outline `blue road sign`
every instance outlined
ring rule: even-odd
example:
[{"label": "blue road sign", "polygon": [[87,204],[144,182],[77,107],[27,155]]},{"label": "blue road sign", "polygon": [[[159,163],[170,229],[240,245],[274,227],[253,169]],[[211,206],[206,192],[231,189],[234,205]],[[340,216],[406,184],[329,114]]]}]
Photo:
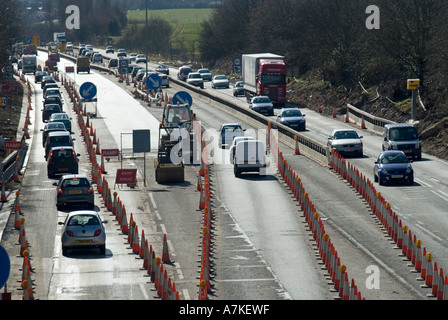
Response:
[{"label": "blue road sign", "polygon": [[6,283],[8,279],[10,271],[10,261],[9,256],[7,252],[1,244],[0,246],[0,288],[2,288]]},{"label": "blue road sign", "polygon": [[146,87],[152,90],[154,90],[160,88],[162,80],[160,76],[159,75],[154,73],[154,74],[149,74],[146,80]]},{"label": "blue road sign", "polygon": [[190,106],[192,106],[192,102],[193,103],[191,95],[187,92],[183,91],[179,91],[173,96],[172,101],[173,104],[178,104],[176,103],[183,104],[187,104]]},{"label": "blue road sign", "polygon": [[97,93],[97,89],[95,85],[93,83],[89,82],[86,82],[82,84],[80,88],[80,94],[82,98],[87,99],[91,99],[95,97]]}]

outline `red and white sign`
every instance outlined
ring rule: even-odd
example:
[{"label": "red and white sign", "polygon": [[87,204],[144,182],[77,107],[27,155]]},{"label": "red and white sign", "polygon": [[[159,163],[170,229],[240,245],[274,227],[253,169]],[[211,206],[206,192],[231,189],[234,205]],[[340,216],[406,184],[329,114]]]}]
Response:
[{"label": "red and white sign", "polygon": [[119,149],[102,149],[101,152],[102,152],[102,156],[105,157],[116,157],[114,156],[118,157],[119,155]]},{"label": "red and white sign", "polygon": [[7,93],[18,93],[18,82],[14,81],[0,81],[0,92]]},{"label": "red and white sign", "polygon": [[136,175],[137,169],[117,169],[117,172],[115,184],[135,184],[136,182]]},{"label": "red and white sign", "polygon": [[66,68],[66,73],[74,73],[74,66],[66,66],[66,67],[65,70]]},{"label": "red and white sign", "polygon": [[22,142],[20,141],[5,141],[4,145],[5,147],[5,149],[19,150],[22,149]]}]

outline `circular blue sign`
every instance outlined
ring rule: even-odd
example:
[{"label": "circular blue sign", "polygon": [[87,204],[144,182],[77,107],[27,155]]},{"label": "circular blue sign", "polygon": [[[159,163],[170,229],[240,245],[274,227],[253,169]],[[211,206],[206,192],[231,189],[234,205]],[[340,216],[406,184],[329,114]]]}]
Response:
[{"label": "circular blue sign", "polygon": [[92,99],[96,96],[97,92],[97,88],[96,87],[93,83],[89,82],[86,82],[82,84],[80,88],[80,94],[82,98],[87,99]]},{"label": "circular blue sign", "polygon": [[7,252],[1,244],[0,246],[0,288],[2,288],[6,283],[8,279],[10,271],[10,261],[9,256]]},{"label": "circular blue sign", "polygon": [[146,87],[152,90],[160,88],[162,80],[161,78],[158,74],[154,73],[150,74],[149,74],[146,79]]},{"label": "circular blue sign", "polygon": [[173,104],[178,104],[176,103],[183,104],[188,104],[191,108],[193,101],[191,95],[187,92],[183,91],[179,91],[173,96],[172,101]]}]

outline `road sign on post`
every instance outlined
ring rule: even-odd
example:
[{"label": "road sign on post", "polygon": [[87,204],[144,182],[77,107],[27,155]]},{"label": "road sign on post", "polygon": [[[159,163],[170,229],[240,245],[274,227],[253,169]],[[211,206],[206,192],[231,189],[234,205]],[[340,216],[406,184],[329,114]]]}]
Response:
[{"label": "road sign on post", "polygon": [[95,97],[97,93],[97,89],[95,85],[93,83],[89,82],[86,82],[82,84],[80,88],[80,94],[82,98],[87,99],[89,100],[94,98]]},{"label": "road sign on post", "polygon": [[154,73],[147,76],[146,81],[146,86],[148,89],[155,90],[159,88],[160,88],[161,84],[162,81],[160,76],[159,75]]},{"label": "road sign on post", "polygon": [[416,119],[416,102],[417,96],[416,92],[420,85],[420,80],[418,79],[408,79],[407,82],[407,89],[412,91],[412,121],[415,121]]},{"label": "road sign on post", "polygon": [[187,104],[191,107],[193,102],[192,99],[191,95],[187,92],[183,91],[179,91],[173,96],[172,103],[175,104]]},{"label": "road sign on post", "polygon": [[10,261],[9,256],[7,252],[1,244],[0,246],[0,288],[2,288],[6,283],[9,277],[10,271]]}]

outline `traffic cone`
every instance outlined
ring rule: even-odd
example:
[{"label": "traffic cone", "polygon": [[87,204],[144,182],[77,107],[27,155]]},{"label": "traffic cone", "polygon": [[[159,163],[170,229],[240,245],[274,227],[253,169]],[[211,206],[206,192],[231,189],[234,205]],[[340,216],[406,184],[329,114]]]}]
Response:
[{"label": "traffic cone", "polygon": [[365,120],[364,119],[364,115],[362,115],[362,120],[361,127],[362,129],[366,129]]},{"label": "traffic cone", "polygon": [[144,258],[145,254],[145,250],[147,245],[147,243],[145,239],[145,234],[143,229],[142,228],[141,239],[139,251],[139,256],[140,258]]},{"label": "traffic cone", "polygon": [[16,160],[14,164],[14,173],[13,178],[14,182],[20,182],[19,176],[19,172],[18,163],[20,159],[19,155],[18,157],[17,155]]},{"label": "traffic cone", "polygon": [[0,200],[1,202],[5,202],[7,201],[5,187],[5,182],[2,177],[2,183],[1,196]]},{"label": "traffic cone", "polygon": [[205,207],[205,191],[203,190],[201,190],[200,197],[199,206],[199,210],[203,210]]},{"label": "traffic cone", "polygon": [[134,254],[139,254],[140,250],[139,238],[138,231],[138,227],[139,226],[135,225],[133,237],[132,249]]},{"label": "traffic cone", "polygon": [[104,158],[102,154],[101,155],[101,162],[100,167],[101,173],[105,174],[108,172],[105,170],[104,163]]},{"label": "traffic cone", "polygon": [[123,208],[122,219],[121,226],[121,230],[123,234],[128,234],[129,230],[129,226],[128,228],[126,213],[124,205]]},{"label": "traffic cone", "polygon": [[300,155],[300,153],[298,139],[297,135],[296,134],[294,138],[295,140],[295,155]]},{"label": "traffic cone", "polygon": [[170,256],[169,254],[167,241],[166,234],[164,234],[163,245],[162,261],[165,263],[167,263],[171,262],[170,260]]},{"label": "traffic cone", "polygon": [[[148,270],[149,264],[150,253],[148,243],[146,239],[145,241],[144,249],[143,262],[143,268],[146,270]],[[144,236],[142,233],[142,238],[143,240]],[[142,232],[143,234],[143,231]]]},{"label": "traffic cone", "polygon": [[198,175],[197,186],[197,191],[201,191],[202,189],[202,184],[200,175]]},{"label": "traffic cone", "polygon": [[23,280],[21,284],[22,290],[23,288],[23,293],[22,300],[34,300],[33,293],[33,291],[28,280]]},{"label": "traffic cone", "polygon": [[432,259],[432,255],[431,253],[427,253],[426,256],[427,264],[426,269],[425,284],[421,286],[424,287],[431,287],[433,280],[433,270]]},{"label": "traffic cone", "polygon": [[443,300],[444,292],[444,279],[443,272],[442,268],[440,268],[440,272],[438,280],[437,298],[437,300]]},{"label": "traffic cone", "polygon": [[434,262],[434,268],[432,286],[431,284],[432,289],[431,294],[427,295],[433,297],[437,297],[438,288],[439,278],[438,270],[437,266],[437,262]]},{"label": "traffic cone", "polygon": [[349,109],[347,108],[345,120],[346,123],[350,122],[349,117]]}]

